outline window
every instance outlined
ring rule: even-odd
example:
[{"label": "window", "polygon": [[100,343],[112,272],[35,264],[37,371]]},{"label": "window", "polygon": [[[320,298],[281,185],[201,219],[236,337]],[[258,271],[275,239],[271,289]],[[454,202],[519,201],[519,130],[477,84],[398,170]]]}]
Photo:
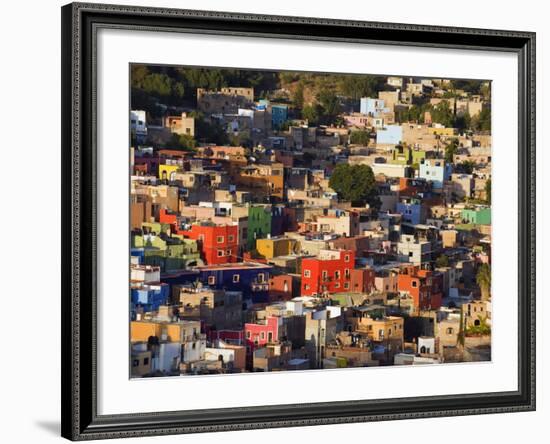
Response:
[{"label": "window", "polygon": [[340,279],[340,271],[338,270],[336,270],[334,274],[335,279]]},{"label": "window", "polygon": [[325,270],[322,271],[322,276],[323,280],[326,280],[328,276],[328,272]]},{"label": "window", "polygon": [[265,277],[264,273],[259,273],[257,276],[258,283],[264,283],[265,281]]},{"label": "window", "polygon": [[233,283],[238,283],[240,280],[240,275],[238,274],[234,274],[232,279]]},{"label": "window", "polygon": [[228,242],[234,242],[234,235],[228,235]]},{"label": "window", "polygon": [[309,278],[311,277],[311,271],[306,269],[305,271],[304,269],[304,277]]},{"label": "window", "polygon": [[309,290],[310,289],[310,285],[306,284],[304,286],[304,290]]},{"label": "window", "polygon": [[345,269],[345,277],[348,278],[350,277],[350,269]]},{"label": "window", "polygon": [[454,333],[454,329],[451,327],[450,327],[446,329],[446,333],[449,335],[452,335]]},{"label": "window", "polygon": [[149,358],[147,357],[145,357],[143,361],[144,366],[145,365],[148,365],[149,363]]},{"label": "window", "polygon": [[412,287],[416,288],[417,286],[417,281],[412,281]]},{"label": "window", "polygon": [[273,332],[269,331],[271,332],[268,332],[268,342],[271,343],[273,342]]},{"label": "window", "polygon": [[345,282],[344,284],[344,288],[347,289],[349,289],[350,285],[348,282]]},{"label": "window", "polygon": [[344,257],[344,261],[347,262],[351,261],[350,260],[350,255],[348,254],[347,253]]},{"label": "window", "polygon": [[217,256],[219,257],[223,257],[224,255],[224,251],[222,250],[217,250]]},{"label": "window", "polygon": [[334,286],[335,289],[339,289],[340,287],[340,283],[338,282],[336,282]]},{"label": "window", "polygon": [[260,336],[261,340],[265,340],[265,332],[262,331],[260,334]]},{"label": "window", "polygon": [[217,239],[217,243],[223,243],[224,241],[224,236],[217,236],[216,241]]},{"label": "window", "polygon": [[214,276],[209,276],[208,279],[208,284],[211,285],[215,285],[216,281],[216,277]]},{"label": "window", "polygon": [[248,331],[246,333],[246,338],[249,339],[251,338],[251,333],[252,332]]},{"label": "window", "polygon": [[134,359],[133,362],[133,367],[138,367],[139,365],[139,361],[138,359]]},{"label": "window", "polygon": [[232,256],[232,251],[233,250],[229,249],[227,250],[226,251],[226,255],[228,256]]},{"label": "window", "polygon": [[409,252],[408,255],[410,257],[414,256],[413,255],[413,252]]}]

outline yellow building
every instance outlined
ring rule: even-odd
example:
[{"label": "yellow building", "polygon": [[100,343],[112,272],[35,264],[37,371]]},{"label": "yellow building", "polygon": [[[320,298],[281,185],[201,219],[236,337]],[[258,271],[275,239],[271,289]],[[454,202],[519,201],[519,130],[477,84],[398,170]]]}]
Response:
[{"label": "yellow building", "polygon": [[389,316],[377,319],[372,318],[368,316],[357,318],[355,318],[357,325],[357,330],[366,332],[369,338],[374,341],[398,341],[403,342],[404,334],[404,320],[402,317],[394,316]]},{"label": "yellow building", "polygon": [[297,243],[295,239],[286,238],[280,237],[281,238],[258,239],[256,241],[256,249],[258,253],[262,256],[267,259],[271,259],[275,257],[288,255],[294,252]]},{"label": "yellow building", "polygon": [[453,248],[457,246],[458,245],[457,238],[458,231],[454,230],[440,230],[440,235],[442,242],[443,247],[446,248]]},{"label": "yellow building", "polygon": [[180,167],[177,165],[173,165],[161,164],[163,165],[159,165],[159,170],[158,175],[159,173],[159,179],[173,181],[175,173],[179,171]]},{"label": "yellow building", "polygon": [[155,321],[132,321],[130,330],[131,342],[147,342],[150,336],[155,336],[162,340],[170,342],[179,342],[184,343],[189,338],[200,334],[200,321],[186,321],[174,323]]},{"label": "yellow building", "polygon": [[437,127],[427,127],[427,132],[435,135],[448,136],[454,136],[458,133],[456,129],[455,128]]}]

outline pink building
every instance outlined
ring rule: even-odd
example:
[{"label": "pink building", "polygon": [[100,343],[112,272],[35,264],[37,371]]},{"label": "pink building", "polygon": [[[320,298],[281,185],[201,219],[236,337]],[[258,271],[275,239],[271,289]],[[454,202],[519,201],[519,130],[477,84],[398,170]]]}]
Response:
[{"label": "pink building", "polygon": [[369,126],[369,123],[368,116],[365,115],[360,113],[354,113],[352,114],[344,115],[344,120],[347,126],[363,127],[362,128]]},{"label": "pink building", "polygon": [[259,324],[247,323],[244,326],[245,341],[250,354],[253,354],[254,349],[265,346],[269,343],[273,343],[279,341],[279,318],[275,317],[267,317],[264,323]]}]

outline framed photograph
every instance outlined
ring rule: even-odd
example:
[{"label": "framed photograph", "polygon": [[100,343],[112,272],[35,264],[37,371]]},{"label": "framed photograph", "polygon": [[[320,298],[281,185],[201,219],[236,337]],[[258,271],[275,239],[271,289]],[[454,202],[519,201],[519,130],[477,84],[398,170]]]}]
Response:
[{"label": "framed photograph", "polygon": [[535,410],[535,34],[525,32],[120,6],[72,3],[62,9],[62,436],[78,440],[524,411]]}]

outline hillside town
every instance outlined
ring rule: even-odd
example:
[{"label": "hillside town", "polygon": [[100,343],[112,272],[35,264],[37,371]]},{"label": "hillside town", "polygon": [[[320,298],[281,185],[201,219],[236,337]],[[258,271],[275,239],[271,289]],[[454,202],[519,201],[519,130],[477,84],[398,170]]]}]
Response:
[{"label": "hillside town", "polygon": [[162,67],[136,65],[132,67],[130,125],[130,377],[172,376],[491,361],[491,110],[490,81],[278,72]]}]

